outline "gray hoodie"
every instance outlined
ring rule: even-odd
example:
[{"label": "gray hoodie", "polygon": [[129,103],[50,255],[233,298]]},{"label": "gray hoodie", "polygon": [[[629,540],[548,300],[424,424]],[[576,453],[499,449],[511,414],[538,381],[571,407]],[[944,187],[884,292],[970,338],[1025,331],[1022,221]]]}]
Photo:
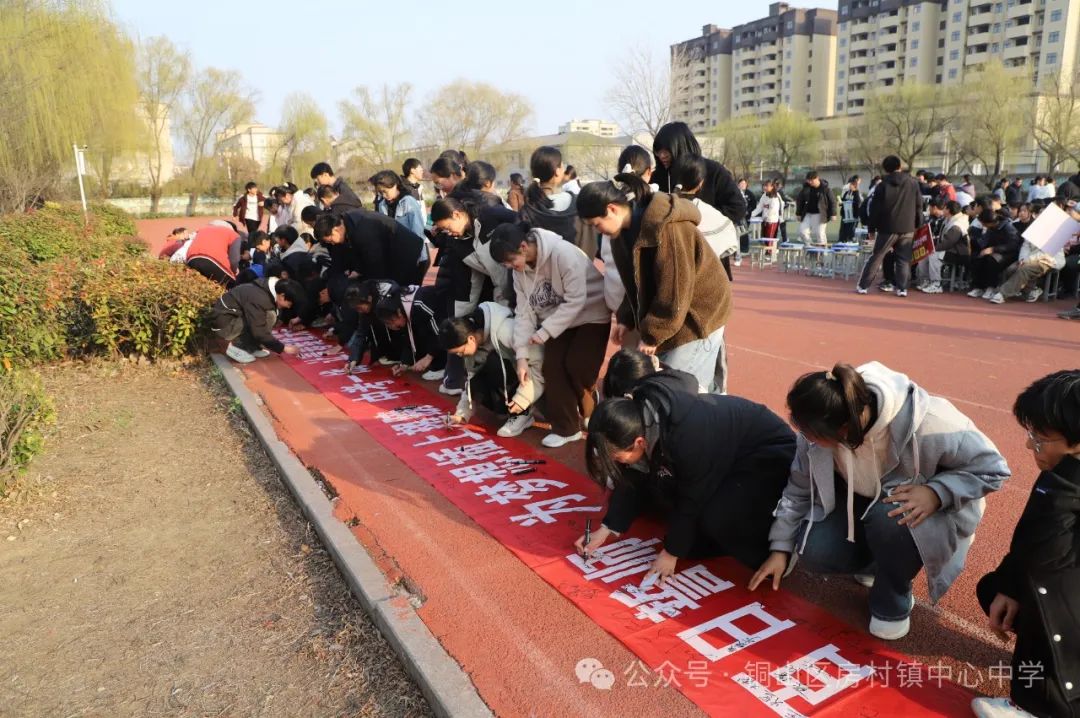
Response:
[{"label": "gray hoodie", "polygon": [[516,315],[513,341],[517,358],[529,358],[529,338],[537,333],[546,341],[559,336],[569,328],[590,324],[610,321],[611,315],[605,303],[603,277],[590,259],[578,248],[551,231],[535,228],[529,232],[529,241],[535,241],[537,248],[535,267],[526,267],[524,272],[513,271],[513,284],[516,295]]},{"label": "gray hoodie", "polygon": [[[491,351],[497,352],[504,361],[515,362],[516,354],[513,346],[514,316],[510,309],[495,302],[483,302],[478,305],[484,314],[483,340],[473,356],[464,358],[468,379],[473,377],[478,367],[482,367]],[[529,408],[543,395],[544,381],[542,369],[543,357],[543,346],[530,345],[528,358],[530,382],[526,384],[520,384],[513,396],[507,396],[508,401],[512,400],[523,408]],[[473,399],[471,393],[471,382],[467,382],[455,412],[467,421],[473,416]],[[504,374],[504,391],[508,379]]]},{"label": "gray hoodie", "polygon": [[[927,484],[941,499],[941,508],[911,531],[926,570],[931,602],[939,600],[962,570],[978,523],[983,515],[986,494],[998,490],[1011,473],[1006,462],[993,443],[947,400],[930,395],[907,377],[874,361],[857,369],[879,398],[890,395],[888,403],[901,402],[889,427],[889,443],[880,486],[887,494],[902,484]],[[835,491],[833,450],[810,443],[800,432],[788,484],[774,513],[775,518],[769,537],[771,550],[792,553],[789,571],[796,564],[796,543],[801,549],[814,524],[829,515],[839,504]]]}]

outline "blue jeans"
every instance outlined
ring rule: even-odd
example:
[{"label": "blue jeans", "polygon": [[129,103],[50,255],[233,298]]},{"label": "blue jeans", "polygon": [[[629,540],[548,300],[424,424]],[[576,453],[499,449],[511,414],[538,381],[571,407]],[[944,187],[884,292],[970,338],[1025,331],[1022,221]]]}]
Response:
[{"label": "blue jeans", "polygon": [[660,361],[671,368],[680,370],[693,375],[698,381],[699,387],[706,392],[717,391],[715,384],[717,365],[717,357],[723,342],[724,327],[721,327],[705,338],[689,342],[664,353],[658,354]]},{"label": "blue jeans", "polygon": [[869,593],[870,613],[879,620],[896,621],[909,617],[912,607],[912,582],[922,567],[922,560],[909,529],[897,523],[902,516],[890,517],[886,515],[897,506],[884,501],[888,498],[884,493],[863,519],[859,519],[870,503],[869,499],[856,495],[854,500],[855,542],[847,542],[846,483],[837,476],[836,483],[837,505],[830,514],[811,528],[804,550],[798,564],[811,573],[836,574],[868,573],[874,576],[875,582]]}]

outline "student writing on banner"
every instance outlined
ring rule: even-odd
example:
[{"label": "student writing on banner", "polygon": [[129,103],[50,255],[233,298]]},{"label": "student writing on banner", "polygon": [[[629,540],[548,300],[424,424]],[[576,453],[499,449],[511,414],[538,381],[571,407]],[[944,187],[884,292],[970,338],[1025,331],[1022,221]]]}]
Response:
[{"label": "student writing on banner", "polygon": [[664,547],[650,569],[662,583],[675,573],[678,560],[693,555],[727,555],[752,568],[768,554],[768,535],[772,511],[784,487],[795,448],[794,436],[784,421],[763,406],[738,397],[693,393],[694,384],[663,372],[646,377],[625,397],[605,398],[591,418],[586,448],[586,462],[591,479],[612,490],[602,526],[586,542],[583,535],[575,545],[584,556],[602,546],[611,535],[623,534],[640,514],[658,514],[668,519]]},{"label": "student writing on banner", "polygon": [[786,398],[793,424],[799,429],[798,447],[769,538],[773,552],[754,575],[749,585],[751,591],[771,577],[774,590],[798,560],[810,572],[858,575],[870,587],[870,634],[887,641],[907,636],[914,602],[911,583],[925,567],[931,601],[938,602],[959,574],[984,509],[984,495],[999,489],[1010,474],[1007,464],[992,442],[947,400],[932,396],[904,375],[874,361],[857,369],[841,362],[830,371],[809,373],[798,379]]}]

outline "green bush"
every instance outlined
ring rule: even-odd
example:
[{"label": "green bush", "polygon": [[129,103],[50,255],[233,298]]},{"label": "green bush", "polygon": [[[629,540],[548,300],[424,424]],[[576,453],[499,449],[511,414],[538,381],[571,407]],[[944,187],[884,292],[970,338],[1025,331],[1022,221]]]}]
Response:
[{"label": "green bush", "polygon": [[185,268],[145,257],[92,261],[81,267],[73,302],[74,315],[68,317],[68,352],[75,354],[143,355],[149,358],[178,357],[203,346],[206,313],[222,291],[222,287]]},{"label": "green bush", "polygon": [[83,227],[81,206],[51,205],[34,212],[0,218],[0,360],[22,363],[53,360],[65,356],[114,355],[142,355],[150,358],[177,357],[202,347],[205,312],[222,291],[220,287],[188,269],[152,259],[146,254],[145,245],[133,237],[135,223],[119,208],[95,206],[89,227]]},{"label": "green bush", "polygon": [[0,496],[4,493],[11,478],[33,458],[43,447],[43,428],[54,419],[53,407],[42,387],[39,377],[25,370],[14,370],[10,369],[0,369]]}]

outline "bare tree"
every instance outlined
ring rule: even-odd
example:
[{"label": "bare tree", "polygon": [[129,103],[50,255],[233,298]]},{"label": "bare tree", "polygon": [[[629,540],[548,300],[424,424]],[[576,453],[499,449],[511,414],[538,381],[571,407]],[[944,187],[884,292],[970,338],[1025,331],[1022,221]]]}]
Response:
[{"label": "bare tree", "polygon": [[283,135],[279,151],[283,178],[291,180],[295,166],[309,167],[328,155],[330,142],[327,119],[314,99],[309,94],[302,92],[288,94],[283,103],[279,132]]},{"label": "bare tree", "polygon": [[249,120],[254,112],[255,92],[245,87],[243,79],[238,72],[207,68],[195,77],[185,97],[180,114],[180,129],[191,155],[191,167],[189,173],[189,199],[187,209],[188,216],[194,213],[199,194],[213,174],[214,163],[210,157],[216,146],[216,136],[224,129]]},{"label": "bare tree", "polygon": [[672,120],[672,66],[677,69],[685,64],[685,56],[681,53],[674,53],[670,59],[656,57],[650,49],[637,52],[623,53],[613,67],[615,82],[605,95],[606,105],[628,134],[635,135],[645,131],[652,139],[662,126]]},{"label": "bare tree", "polygon": [[964,110],[955,126],[955,131],[952,136],[961,161],[974,174],[981,176],[987,188],[992,188],[993,181],[1002,175],[1007,154],[1018,147],[1025,132],[1023,118],[1030,115],[1028,103],[1032,101],[1029,95],[1017,91],[1017,87],[1031,87],[1025,73],[1007,70],[1000,61],[991,61],[969,75],[962,84],[960,102]]},{"label": "bare tree", "polygon": [[762,138],[764,149],[772,151],[777,167],[781,172],[781,176],[786,180],[793,166],[808,162],[814,157],[821,139],[821,132],[810,117],[804,113],[793,111],[785,107],[780,107],[765,124],[762,130]]},{"label": "bare tree", "polygon": [[935,140],[951,129],[957,117],[957,107],[940,88],[927,84],[908,82],[893,88],[882,89],[871,94],[867,103],[865,112],[854,124],[862,127],[860,135],[878,145],[880,154],[895,154],[909,167],[915,167],[918,159],[930,150]]},{"label": "bare tree", "polygon": [[1080,163],[1080,71],[1068,79],[1055,72],[1033,104],[1031,124],[1036,145],[1047,155],[1047,171],[1052,173],[1067,160]]},{"label": "bare tree", "polygon": [[756,117],[736,117],[722,123],[711,133],[722,140],[722,151],[717,158],[720,162],[740,175],[749,179],[753,174],[754,168],[761,162],[764,139],[762,127]]},{"label": "bare tree", "polygon": [[409,83],[392,87],[384,84],[375,94],[363,85],[353,90],[353,100],[344,100],[339,103],[339,110],[343,124],[343,141],[349,148],[349,154],[355,155],[363,165],[381,166],[392,161],[400,151],[407,148],[409,139],[413,134],[410,124],[410,107],[413,88]]},{"label": "bare tree", "polygon": [[137,78],[140,96],[139,107],[147,126],[148,143],[147,166],[150,183],[151,214],[158,212],[163,183],[169,178],[162,178],[163,152],[166,143],[172,143],[169,134],[169,123],[175,112],[179,101],[187,89],[191,78],[191,62],[189,54],[178,50],[166,36],[152,37],[140,45],[137,56]]},{"label": "bare tree", "polygon": [[421,134],[427,142],[445,148],[461,149],[477,154],[492,146],[504,143],[524,136],[529,127],[533,114],[532,104],[521,95],[505,92],[488,84],[458,80],[439,89],[426,103],[420,115]]}]

